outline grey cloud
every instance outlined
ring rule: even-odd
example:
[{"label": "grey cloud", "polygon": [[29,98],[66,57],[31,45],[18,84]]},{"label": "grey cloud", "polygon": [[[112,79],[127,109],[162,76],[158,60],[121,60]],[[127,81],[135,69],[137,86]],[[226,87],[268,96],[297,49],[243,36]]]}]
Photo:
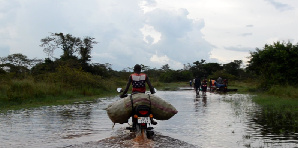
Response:
[{"label": "grey cloud", "polygon": [[[8,1],[17,4],[4,5],[15,9],[9,13],[0,10],[0,13],[5,13],[4,20],[7,24],[2,24],[2,20],[0,20],[0,28],[11,27],[15,36],[10,38],[10,42],[6,42],[0,41],[0,45],[1,55],[9,52],[8,48],[21,51],[30,58],[45,58],[46,54],[43,53],[43,49],[39,47],[41,39],[53,33],[61,32],[66,34],[68,33],[78,37],[91,36],[99,43],[93,47],[92,63],[108,63],[112,64],[112,68],[119,70],[139,64],[144,64],[153,67],[159,68],[162,66],[156,66],[149,60],[157,52],[158,56],[167,56],[171,61],[169,62],[189,63],[203,59],[209,61],[213,46],[204,39],[201,30],[205,25],[204,20],[194,21],[186,16],[190,13],[185,9],[180,9],[176,11],[170,11],[157,9],[144,14],[139,5],[140,1],[136,0],[120,1],[121,0],[99,1],[90,0],[86,2],[79,0],[45,0],[41,1],[31,0],[21,1]],[[153,26],[157,31],[161,33],[161,40],[157,43],[151,45],[144,42],[144,37],[140,30],[145,24]],[[58,49],[55,53],[56,57],[62,55]],[[153,43],[153,38],[146,37],[149,43]],[[155,5],[155,1],[148,0],[148,4]],[[6,1],[0,1],[0,7],[2,10],[2,4],[8,2]],[[0,38],[5,38],[0,34]],[[173,68],[177,70],[183,68]],[[174,65],[169,64],[172,68]]]},{"label": "grey cloud", "polygon": [[146,38],[146,39],[150,45],[151,44],[154,42],[154,38],[152,38],[152,37],[148,35]]},{"label": "grey cloud", "polygon": [[239,34],[244,37],[249,36],[253,35],[251,34],[253,33],[241,33],[243,34]]},{"label": "grey cloud", "polygon": [[241,52],[249,52],[255,50],[255,48],[249,47],[234,46],[231,46],[227,47],[223,47],[227,50]]},{"label": "grey cloud", "polygon": [[187,18],[188,13],[186,9],[182,9],[177,12],[166,11],[159,9],[157,9],[153,11],[146,14],[147,19],[147,23],[153,25],[155,28],[157,30],[163,34],[163,36],[165,36],[169,38],[176,38],[184,36],[185,33],[191,31],[192,21],[192,20]]},{"label": "grey cloud", "polygon": [[157,4],[155,0],[145,0],[146,4],[144,5],[149,6],[156,6],[156,4]]},{"label": "grey cloud", "polygon": [[254,25],[253,25],[249,24],[251,25],[246,25],[246,27],[254,27]]},{"label": "grey cloud", "polygon": [[[181,9],[176,12],[157,9],[144,15],[136,16],[134,21],[129,20],[123,24],[115,24],[112,31],[119,30],[114,36],[114,33],[108,41],[106,37],[102,37],[104,43],[100,43],[99,49],[97,53],[101,54],[103,52],[114,56],[118,60],[113,60],[109,58],[105,58],[101,57],[101,62],[108,62],[112,64],[114,69],[121,69],[134,66],[136,64],[143,64],[152,67],[161,68],[157,64],[150,62],[150,58],[157,53],[158,56],[167,56],[170,60],[170,66],[174,67],[175,64],[171,64],[172,62],[187,63],[191,63],[197,60],[204,59],[208,61],[210,58],[210,53],[213,46],[203,39],[203,35],[200,30],[205,26],[204,20],[194,21],[187,18],[188,11],[184,9]],[[144,42],[141,33],[138,29],[142,28],[144,24],[147,24],[154,27],[154,29],[161,33],[161,40],[157,43],[152,45]],[[149,36],[145,38],[151,43],[153,43],[153,38]],[[176,69],[183,69],[181,68],[173,68]],[[103,28],[107,30],[107,27]]]},{"label": "grey cloud", "polygon": [[292,9],[294,8],[288,5],[289,4],[285,4],[283,3],[277,2],[274,0],[264,0],[266,1],[272,5],[278,10],[281,11],[285,11],[291,9]]},{"label": "grey cloud", "polygon": [[[178,10],[178,12],[174,12],[156,9],[155,11],[146,14],[147,18],[147,24],[154,26],[155,29],[162,34],[161,37],[161,41],[149,48],[152,49],[157,50],[159,54],[168,56],[172,60],[177,61],[183,63],[191,63],[197,60],[204,59],[208,61],[210,60],[210,53],[212,50],[213,46],[204,39],[203,40],[203,35],[200,30],[205,26],[204,20],[194,21],[187,18],[189,12],[184,9]],[[172,68],[172,64],[168,64],[171,66]]]}]

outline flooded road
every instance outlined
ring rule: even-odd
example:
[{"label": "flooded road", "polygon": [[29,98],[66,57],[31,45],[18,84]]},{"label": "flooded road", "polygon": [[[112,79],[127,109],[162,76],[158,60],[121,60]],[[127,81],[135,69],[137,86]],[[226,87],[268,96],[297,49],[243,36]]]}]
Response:
[{"label": "flooded road", "polygon": [[208,93],[204,96],[197,98],[192,90],[183,90],[179,91],[158,91],[156,95],[171,103],[179,112],[169,120],[157,120],[158,124],[154,126],[155,137],[150,140],[140,135],[136,136],[125,129],[129,124],[117,124],[112,128],[113,124],[106,114],[105,108],[111,103],[119,99],[119,97],[98,99],[94,101],[81,102],[70,105],[58,106],[48,106],[26,110],[9,111],[7,114],[0,114],[0,148],[16,148],[20,147],[27,148],[44,148],[49,147],[60,148],[69,147],[98,148],[119,147],[123,148],[127,147],[182,148],[244,148],[289,148],[298,147],[298,133],[282,134],[267,133],[263,132],[266,127],[258,124],[254,121],[255,113],[259,112],[260,107],[253,103],[251,95],[239,94],[224,94]]}]

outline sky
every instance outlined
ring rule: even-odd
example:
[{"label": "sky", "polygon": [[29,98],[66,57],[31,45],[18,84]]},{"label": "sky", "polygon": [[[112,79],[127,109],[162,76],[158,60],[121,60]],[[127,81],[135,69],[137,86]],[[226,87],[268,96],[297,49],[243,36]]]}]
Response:
[{"label": "sky", "polygon": [[[31,59],[35,58],[43,59],[48,57],[41,46],[41,39],[51,35],[51,33],[59,33],[70,34],[75,37],[83,38],[87,36],[95,38],[96,43],[91,53],[92,58],[91,63],[110,63],[113,70],[120,70],[140,64],[159,69],[167,63],[171,69],[183,69],[183,65],[204,59],[206,63],[210,62],[224,64],[238,60],[242,60],[245,66],[250,57],[250,51],[255,51],[256,48],[262,49],[265,44],[272,44],[278,41],[298,44],[298,0],[0,0],[0,57],[5,57],[11,54],[21,53]],[[56,49],[54,57],[59,58],[63,50]]]}]

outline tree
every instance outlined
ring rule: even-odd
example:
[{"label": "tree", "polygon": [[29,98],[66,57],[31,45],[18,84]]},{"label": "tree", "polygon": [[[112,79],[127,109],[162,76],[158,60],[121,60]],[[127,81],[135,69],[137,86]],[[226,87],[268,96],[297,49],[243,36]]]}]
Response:
[{"label": "tree", "polygon": [[205,69],[204,70],[204,66],[205,60],[201,59],[201,62],[197,61],[192,63],[194,64],[190,69],[192,72],[194,77],[198,76],[203,77],[203,76],[207,76],[207,73]]},{"label": "tree", "polygon": [[64,60],[65,60],[76,57],[73,55],[74,53],[79,51],[79,46],[81,43],[81,42],[80,38],[74,37],[73,36],[69,34],[65,35],[62,33],[51,33],[51,36],[49,36],[43,39],[41,39],[42,44],[39,46],[44,47],[44,52],[48,54],[48,59],[50,55],[51,56],[53,57],[53,51],[59,48],[63,50],[63,55],[61,55],[61,59]]},{"label": "tree", "polygon": [[191,64],[189,62],[188,64],[184,64],[183,70],[189,70],[191,68]]},{"label": "tree", "polygon": [[52,58],[53,54],[56,49],[60,49],[64,52],[63,53],[60,58],[60,60],[64,61],[68,61],[71,63],[78,63],[81,65],[82,69],[86,71],[89,67],[88,63],[90,60],[91,56],[91,52],[93,48],[93,45],[98,43],[97,42],[93,40],[96,38],[86,37],[82,39],[78,37],[75,37],[70,34],[63,35],[65,34],[61,33],[51,33],[51,35],[43,39],[41,39],[42,44],[39,46],[44,47],[43,51],[48,55],[48,59]]},{"label": "tree", "polygon": [[208,64],[203,64],[203,67],[206,72],[207,73],[205,77],[206,77],[212,74],[217,71],[224,69],[223,68],[220,64],[216,63],[206,63]]},{"label": "tree", "polygon": [[43,63],[40,63],[31,68],[31,71],[32,75],[37,75],[46,73],[55,72],[56,69],[59,65],[55,62],[48,58],[45,58],[45,59]]},{"label": "tree", "polygon": [[97,42],[93,40],[96,38],[86,37],[82,39],[78,37],[75,37],[70,34],[63,35],[65,34],[61,33],[51,33],[51,35],[43,39],[41,39],[42,44],[39,46],[44,47],[43,51],[48,54],[48,58],[53,57],[53,54],[54,50],[59,49],[63,50],[63,54],[61,55],[61,59],[63,60],[72,59],[76,57],[74,54],[77,52],[81,57],[80,59],[84,62],[85,62],[89,61],[91,57],[90,54],[94,44],[97,44]]},{"label": "tree", "polygon": [[145,72],[149,70],[151,68],[148,66],[144,66],[146,65],[141,64],[141,68],[142,72]]},{"label": "tree", "polygon": [[163,71],[167,71],[171,69],[170,68],[168,64],[166,64],[161,67],[161,68]]},{"label": "tree", "polygon": [[3,70],[7,70],[11,73],[15,73],[17,76],[22,75],[26,75],[26,73],[30,71],[28,70],[33,66],[41,62],[41,60],[39,59],[30,59],[26,56],[22,54],[18,53],[17,54],[13,54],[9,55],[6,57],[1,57],[0,60],[1,63],[0,66],[2,69]]},{"label": "tree", "polygon": [[225,64],[223,66],[225,71],[228,73],[237,77],[239,77],[240,69],[241,63],[242,65],[242,60],[234,60],[234,62],[229,62],[231,63]]},{"label": "tree", "polygon": [[87,67],[89,60],[90,62],[91,55],[91,51],[93,48],[93,44],[97,44],[97,42],[93,41],[95,39],[90,37],[85,37],[82,41],[80,45],[80,52],[79,50],[80,56],[81,56],[80,61],[84,67],[82,68],[86,68],[86,65]]},{"label": "tree", "polygon": [[298,44],[294,45],[288,41],[288,43],[282,42],[276,42],[272,45],[265,45],[263,49],[256,48],[256,52],[250,52],[251,56],[249,57],[250,59],[249,63],[246,68],[248,72],[252,73],[257,76],[260,80],[262,85],[266,87],[276,84],[285,85],[285,84],[294,85],[298,85]]}]

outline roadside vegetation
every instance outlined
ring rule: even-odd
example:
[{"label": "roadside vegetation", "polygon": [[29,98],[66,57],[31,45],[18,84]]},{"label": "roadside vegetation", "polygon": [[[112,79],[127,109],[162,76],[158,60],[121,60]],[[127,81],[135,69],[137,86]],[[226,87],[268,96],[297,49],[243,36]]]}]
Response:
[{"label": "roadside vegetation", "polygon": [[[57,33],[53,33],[41,40],[41,48],[48,57],[44,59],[31,59],[22,54],[13,54],[0,58],[0,111],[5,112],[6,110],[33,107],[44,105],[53,105],[71,103],[75,101],[88,100],[104,97],[117,95],[116,90],[117,87],[125,87],[127,80],[133,69],[132,66],[119,71],[111,70],[112,64],[107,63],[103,64],[90,62],[93,46],[97,43],[94,38],[88,37],[81,38],[75,37],[70,34]],[[250,52],[250,60],[245,68],[240,68],[243,63],[241,60],[235,60],[227,64],[209,63],[202,59],[184,65],[183,69],[173,71],[167,63],[160,68],[154,68],[141,64],[143,72],[147,73],[154,87],[160,90],[176,90],[181,86],[189,86],[189,81],[198,76],[203,79],[216,79],[220,76],[224,79],[228,79],[228,88],[237,89],[239,93],[251,93],[256,95],[253,100],[263,108],[260,118],[265,118],[265,123],[270,124],[278,124],[291,127],[293,131],[297,130],[298,122],[298,44],[294,45],[289,42],[277,42],[272,45],[266,45],[261,49],[258,48],[254,51]],[[58,58],[53,57],[54,51],[61,51],[62,55]],[[275,120],[278,122],[269,122],[266,120]]]}]

